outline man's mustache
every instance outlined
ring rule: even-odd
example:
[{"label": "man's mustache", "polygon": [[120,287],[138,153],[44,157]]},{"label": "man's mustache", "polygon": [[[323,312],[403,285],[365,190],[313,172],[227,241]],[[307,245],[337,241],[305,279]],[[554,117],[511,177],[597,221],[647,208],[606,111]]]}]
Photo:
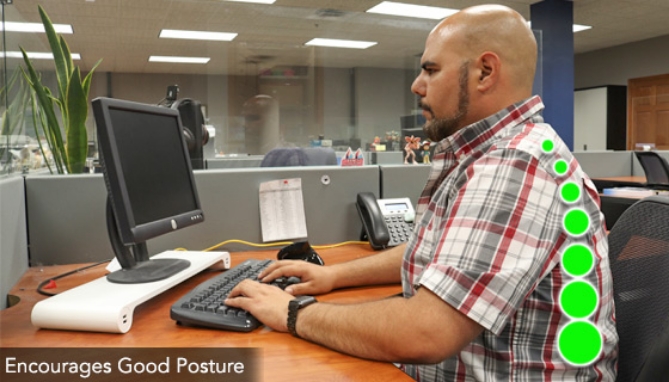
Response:
[{"label": "man's mustache", "polygon": [[421,100],[419,100],[418,103],[418,107],[425,111],[429,112],[433,117],[434,115],[431,106]]}]

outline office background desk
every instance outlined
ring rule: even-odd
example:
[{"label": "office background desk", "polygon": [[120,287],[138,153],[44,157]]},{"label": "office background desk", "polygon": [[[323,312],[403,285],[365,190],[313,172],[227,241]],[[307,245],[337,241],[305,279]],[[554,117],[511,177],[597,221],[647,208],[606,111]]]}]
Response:
[{"label": "office background desk", "polygon": [[[20,299],[15,305],[0,312],[0,347],[9,347],[226,347],[230,348],[249,347],[261,349],[263,370],[261,374],[264,380],[271,381],[400,381],[412,380],[392,364],[364,360],[339,353],[315,344],[281,333],[262,328],[250,333],[242,333],[178,326],[169,316],[169,308],[181,296],[201,282],[217,273],[208,270],[141,305],[134,311],[134,324],[127,334],[117,334],[44,330],[33,327],[30,321],[30,313],[36,302],[46,298],[35,291],[41,281],[81,266],[79,265],[32,267],[23,276],[17,285],[10,291],[10,295]],[[336,291],[319,297],[320,301],[347,303],[385,298],[401,291],[399,284],[375,287],[353,288]],[[374,252],[368,245],[352,245],[331,249],[317,250],[327,264],[332,264],[366,256]],[[105,264],[58,280],[58,291],[62,291],[104,275]],[[267,251],[239,252],[231,254],[232,266],[236,265],[249,258],[275,258],[277,250]]]}]

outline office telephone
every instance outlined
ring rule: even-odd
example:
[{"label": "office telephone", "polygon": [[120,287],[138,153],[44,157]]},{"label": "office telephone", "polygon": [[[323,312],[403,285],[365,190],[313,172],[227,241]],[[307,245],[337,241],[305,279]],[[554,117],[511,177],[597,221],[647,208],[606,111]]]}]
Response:
[{"label": "office telephone", "polygon": [[383,249],[389,247],[396,246],[408,240],[410,234],[413,229],[414,224],[415,212],[409,198],[377,199],[373,193],[369,192],[357,194],[357,200],[356,207],[363,223],[363,231],[361,237],[362,240],[368,240],[373,249]]}]

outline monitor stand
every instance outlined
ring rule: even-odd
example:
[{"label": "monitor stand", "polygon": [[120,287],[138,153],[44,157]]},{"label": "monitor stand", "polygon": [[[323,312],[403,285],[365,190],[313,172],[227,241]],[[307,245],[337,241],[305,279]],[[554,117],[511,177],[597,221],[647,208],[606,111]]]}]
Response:
[{"label": "monitor stand", "polygon": [[97,332],[124,333],[129,331],[133,322],[133,314],[135,307],[176,285],[218,262],[223,260],[225,268],[230,268],[230,258],[228,252],[205,252],[167,251],[153,257],[152,259],[184,260],[189,262],[189,267],[167,278],[155,282],[126,284],[110,282],[107,277],[102,277],[39,302],[33,308],[31,316],[32,324],[38,328]]},{"label": "monitor stand", "polygon": [[107,275],[108,280],[113,283],[129,284],[153,282],[165,279],[188,268],[190,264],[188,260],[171,258],[165,259],[153,258],[149,258],[146,242],[142,242],[129,245],[125,245],[122,240],[117,226],[113,208],[112,206],[111,197],[108,196],[106,206],[106,222],[109,239],[115,256],[122,268]]}]

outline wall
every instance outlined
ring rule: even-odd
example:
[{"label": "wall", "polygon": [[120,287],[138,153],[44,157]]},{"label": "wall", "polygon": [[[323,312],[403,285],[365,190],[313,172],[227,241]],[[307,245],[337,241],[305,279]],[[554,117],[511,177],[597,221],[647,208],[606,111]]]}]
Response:
[{"label": "wall", "polygon": [[356,133],[351,116],[352,104],[351,105],[352,80],[353,76],[352,69],[344,68],[325,68],[323,72],[323,118],[324,134],[326,139],[343,140],[350,139]]},{"label": "wall", "polygon": [[[400,116],[411,114],[406,108],[415,98],[407,86],[407,76],[413,80],[413,71],[392,69],[370,68],[355,68],[355,91],[356,119],[359,131],[359,135],[363,143],[372,141],[375,136],[384,137],[386,132],[391,130],[400,131]],[[413,100],[410,102],[406,99]]]},{"label": "wall", "polygon": [[574,95],[574,150],[606,150],[607,126],[607,89],[603,87],[591,89],[576,91]]},{"label": "wall", "polygon": [[627,79],[636,78],[669,73],[669,35],[642,41],[576,55],[575,60],[575,88],[582,88],[606,85],[627,85]]}]

